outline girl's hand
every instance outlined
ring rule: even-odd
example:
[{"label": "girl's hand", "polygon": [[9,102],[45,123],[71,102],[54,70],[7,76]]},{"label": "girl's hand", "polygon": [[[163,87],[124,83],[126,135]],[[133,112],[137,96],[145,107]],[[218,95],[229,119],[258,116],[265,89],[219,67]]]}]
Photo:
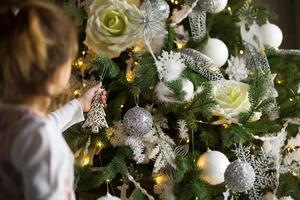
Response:
[{"label": "girl's hand", "polygon": [[80,97],[79,96],[78,100],[80,103],[84,112],[88,112],[91,108],[91,105],[94,97],[97,91],[101,92],[100,93],[100,103],[105,107],[107,106],[106,101],[107,97],[107,93],[102,87],[101,89],[102,84],[101,83],[91,88],[84,94]]}]

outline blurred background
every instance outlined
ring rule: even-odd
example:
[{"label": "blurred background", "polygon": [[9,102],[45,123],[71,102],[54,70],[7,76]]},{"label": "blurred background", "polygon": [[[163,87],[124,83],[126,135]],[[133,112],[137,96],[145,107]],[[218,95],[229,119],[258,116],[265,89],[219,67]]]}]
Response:
[{"label": "blurred background", "polygon": [[281,48],[295,48],[300,49],[300,0],[253,0],[254,4],[259,4],[263,3],[268,5],[270,9],[271,9],[278,14],[278,18],[276,21],[272,21],[272,23],[277,24],[281,29],[283,33],[283,44],[282,42]]}]

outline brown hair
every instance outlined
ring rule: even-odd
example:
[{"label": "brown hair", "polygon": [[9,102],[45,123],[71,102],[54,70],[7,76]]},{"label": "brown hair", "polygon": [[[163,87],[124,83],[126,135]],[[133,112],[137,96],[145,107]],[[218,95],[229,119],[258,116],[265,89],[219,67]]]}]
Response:
[{"label": "brown hair", "polygon": [[0,5],[0,95],[6,101],[18,101],[25,98],[29,98],[34,96],[45,95],[49,96],[48,85],[52,80],[57,69],[67,62],[70,58],[75,57],[77,50],[77,34],[75,26],[70,18],[62,8],[43,1],[24,1],[21,3],[7,3],[4,5]]}]

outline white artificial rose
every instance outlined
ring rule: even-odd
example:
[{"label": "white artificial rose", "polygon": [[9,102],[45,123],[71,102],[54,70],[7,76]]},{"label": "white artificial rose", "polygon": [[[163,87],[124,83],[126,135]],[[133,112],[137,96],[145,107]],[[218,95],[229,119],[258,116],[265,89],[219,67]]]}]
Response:
[{"label": "white artificial rose", "polygon": [[135,17],[140,16],[140,12],[138,8],[134,5],[129,3],[125,0],[94,0],[92,4],[90,5],[88,13],[88,18],[86,30],[86,38],[84,42],[86,46],[96,53],[98,55],[102,53],[111,58],[118,57],[122,51],[126,50],[125,49],[133,46],[136,40],[136,36],[134,34],[138,27]]},{"label": "white artificial rose", "polygon": [[[249,99],[249,85],[244,83],[231,80],[225,80],[221,81],[216,81],[212,82],[212,93],[213,97],[217,104],[213,109],[213,115],[221,117],[218,121],[213,122],[213,124],[224,124],[237,123],[239,119],[238,118],[240,113],[244,112],[249,111],[251,105]],[[255,121],[260,119],[261,113],[255,113],[253,117],[249,121]]]}]

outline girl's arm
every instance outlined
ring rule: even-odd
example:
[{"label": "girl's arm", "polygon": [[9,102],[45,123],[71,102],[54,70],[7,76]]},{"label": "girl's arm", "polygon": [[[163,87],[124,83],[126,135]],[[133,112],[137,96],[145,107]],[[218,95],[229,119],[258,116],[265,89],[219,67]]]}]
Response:
[{"label": "girl's arm", "polygon": [[101,84],[97,84],[96,86],[90,89],[82,96],[77,99],[75,99],[70,102],[61,108],[51,113],[48,117],[49,123],[59,128],[62,132],[64,131],[73,125],[80,122],[84,120],[84,116],[83,114],[84,112],[88,112],[90,110],[93,98],[96,92],[99,91],[101,92],[101,103],[105,105],[106,105],[106,91],[100,88]]},{"label": "girl's arm", "polygon": [[49,115],[47,120],[51,126],[58,127],[62,132],[64,131],[73,125],[80,122],[84,120],[83,109],[79,101],[80,100],[75,99],[71,101],[64,106],[58,109],[50,114]]}]

